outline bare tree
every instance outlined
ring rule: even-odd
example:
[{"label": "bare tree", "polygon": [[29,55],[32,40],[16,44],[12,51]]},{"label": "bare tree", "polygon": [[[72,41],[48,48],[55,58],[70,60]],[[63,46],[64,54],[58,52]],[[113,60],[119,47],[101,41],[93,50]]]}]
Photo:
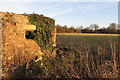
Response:
[{"label": "bare tree", "polygon": [[96,24],[92,24],[91,26],[90,24],[90,29],[92,30],[96,30],[99,29],[99,26]]},{"label": "bare tree", "polygon": [[79,27],[77,27],[76,30],[77,33],[81,33],[81,31],[83,27],[81,26]]}]

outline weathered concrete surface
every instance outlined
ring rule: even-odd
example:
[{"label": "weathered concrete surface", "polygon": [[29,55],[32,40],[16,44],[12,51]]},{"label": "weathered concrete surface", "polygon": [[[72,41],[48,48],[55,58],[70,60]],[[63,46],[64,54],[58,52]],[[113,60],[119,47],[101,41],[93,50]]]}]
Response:
[{"label": "weathered concrete surface", "polygon": [[2,78],[1,74],[2,76],[2,16],[1,18],[2,15],[0,13],[0,80],[1,80],[1,76]]},{"label": "weathered concrete surface", "polygon": [[[8,13],[0,12],[0,19],[1,17],[0,26],[0,52],[2,49],[2,63],[3,73],[7,73],[6,72],[11,70],[15,68],[17,66],[27,62],[28,61],[35,58],[36,56],[40,56],[42,55],[42,51],[41,53],[40,48],[34,40],[29,40],[25,38],[25,34],[27,30],[28,31],[35,30],[37,28],[33,25],[29,24],[28,19],[28,17],[23,15],[18,14]],[[3,75],[4,77],[7,75]],[[1,55],[1,51],[0,53]]]}]

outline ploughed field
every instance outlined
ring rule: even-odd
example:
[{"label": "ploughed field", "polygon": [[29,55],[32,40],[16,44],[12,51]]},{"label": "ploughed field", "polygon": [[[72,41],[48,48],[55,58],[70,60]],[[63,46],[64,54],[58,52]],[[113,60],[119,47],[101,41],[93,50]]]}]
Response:
[{"label": "ploughed field", "polygon": [[80,74],[75,76],[84,77],[89,77],[110,78],[110,77],[113,78],[120,77],[120,44],[120,36],[110,36],[104,35],[106,36],[96,35],[72,35],[74,34],[70,35],[59,34],[58,36],[57,34],[57,47],[58,47],[60,51],[57,54],[58,56],[63,57],[67,57],[69,61],[73,60],[73,64],[71,65],[75,66],[75,69],[73,69],[76,74]]},{"label": "ploughed field", "polygon": [[93,48],[97,46],[105,47],[109,47],[111,45],[108,43],[112,42],[110,43],[115,43],[117,47],[119,42],[120,36],[98,36],[100,35],[96,36],[91,36],[77,35],[57,35],[57,42],[58,46],[61,46],[65,47],[63,46],[70,47],[80,47],[80,45],[85,45],[82,43],[88,44],[88,47],[89,45],[92,49]]}]

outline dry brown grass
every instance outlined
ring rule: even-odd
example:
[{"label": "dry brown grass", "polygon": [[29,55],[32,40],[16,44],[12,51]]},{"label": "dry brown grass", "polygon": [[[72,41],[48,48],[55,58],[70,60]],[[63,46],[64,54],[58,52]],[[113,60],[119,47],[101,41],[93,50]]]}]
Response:
[{"label": "dry brown grass", "polygon": [[[13,79],[16,77],[36,78],[40,78],[38,79],[45,78],[71,78],[71,80],[72,80],[72,78],[108,78],[115,78],[115,79],[120,77],[120,71],[119,73],[120,68],[118,67],[119,65],[119,58],[118,54],[120,51],[120,49],[118,53],[117,49],[116,42],[108,40],[108,42],[109,46],[104,46],[104,47],[100,45],[94,45],[92,48],[96,47],[94,52],[93,50],[87,42],[83,41],[80,45],[79,43],[78,46],[74,46],[74,45],[66,47],[64,46],[57,47],[56,56],[57,57],[52,58],[45,56],[43,56],[43,60],[36,63],[37,62],[29,62],[30,65],[29,65],[27,69],[25,68],[24,70],[24,65],[16,70],[15,69],[15,73],[12,73],[12,77]],[[40,64],[43,63],[43,65]],[[48,53],[47,51],[46,53]],[[19,74],[16,74],[17,73]]]},{"label": "dry brown grass", "polygon": [[97,47],[96,53],[92,53],[90,48],[88,44],[86,43],[82,43],[84,44],[80,45],[82,48],[79,47],[77,48],[73,46],[70,47],[72,48],[64,48],[64,47],[58,50],[58,52],[56,58],[49,61],[45,67],[44,65],[45,69],[45,73],[47,74],[43,76],[49,78],[47,77],[60,78],[116,78],[120,77],[119,72],[119,68],[117,68],[118,63],[119,64],[117,60],[118,60],[117,57],[116,45],[110,41],[109,42],[110,45],[109,48],[111,52],[110,53],[106,53],[106,51],[104,51],[104,48],[98,45],[99,46],[95,46]]}]

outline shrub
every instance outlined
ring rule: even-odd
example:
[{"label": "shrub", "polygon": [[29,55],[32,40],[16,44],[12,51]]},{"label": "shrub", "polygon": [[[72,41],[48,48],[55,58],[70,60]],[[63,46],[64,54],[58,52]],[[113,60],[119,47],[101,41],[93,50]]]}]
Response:
[{"label": "shrub", "polygon": [[52,41],[53,34],[51,33],[54,33],[55,25],[55,21],[52,19],[48,17],[45,17],[45,16],[33,13],[34,14],[30,14],[28,15],[29,19],[29,22],[34,25],[36,25],[37,28],[36,31],[32,31],[32,32],[34,35],[35,36],[34,39],[38,44],[41,48],[42,49],[51,49],[52,48],[53,40]]}]

